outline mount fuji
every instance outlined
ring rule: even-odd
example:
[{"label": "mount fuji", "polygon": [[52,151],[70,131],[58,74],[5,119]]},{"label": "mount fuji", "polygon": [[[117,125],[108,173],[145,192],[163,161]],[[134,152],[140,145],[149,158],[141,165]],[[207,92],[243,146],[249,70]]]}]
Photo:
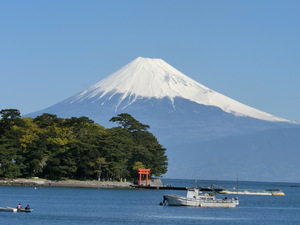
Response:
[{"label": "mount fuji", "polygon": [[263,112],[236,101],[204,86],[185,75],[161,59],[155,59],[139,57],[89,88],[59,103],[40,111],[24,115],[34,117],[46,113],[52,113],[61,117],[86,116],[107,128],[113,125],[108,122],[110,118],[120,113],[128,113],[144,124],[150,125],[150,130],[167,149],[167,153],[169,160],[169,167],[166,177],[183,178],[228,179],[235,179],[237,174],[241,179],[250,180],[278,180],[290,181],[299,180],[300,167],[293,156],[283,160],[282,154],[287,154],[300,157],[300,126],[295,122]]}]

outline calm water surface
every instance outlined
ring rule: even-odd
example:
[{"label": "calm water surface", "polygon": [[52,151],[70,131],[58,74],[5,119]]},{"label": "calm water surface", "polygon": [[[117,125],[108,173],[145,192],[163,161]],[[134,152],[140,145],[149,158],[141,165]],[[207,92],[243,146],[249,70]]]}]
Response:
[{"label": "calm water surface", "polygon": [[[65,224],[98,224],[109,225],[120,224],[124,225],[153,224],[158,225],[201,224],[205,225],[224,224],[242,224],[279,225],[300,224],[300,184],[289,183],[239,182],[239,189],[262,189],[279,188],[285,192],[286,196],[255,196],[239,195],[240,205],[236,208],[231,209],[179,207],[161,206],[159,204],[162,200],[162,196],[166,194],[176,194],[185,195],[185,191],[160,190],[112,189],[67,188],[45,187],[8,187],[0,186],[0,207],[15,206],[20,202],[24,206],[29,203],[34,210],[32,213],[20,213],[0,212],[0,224],[26,224],[35,225],[40,224],[44,225]],[[225,188],[230,188],[236,185],[236,182],[222,181],[202,181],[195,184],[195,181],[189,180],[164,180],[164,183],[176,186],[193,186],[197,185],[206,186],[213,184],[220,185]]]}]

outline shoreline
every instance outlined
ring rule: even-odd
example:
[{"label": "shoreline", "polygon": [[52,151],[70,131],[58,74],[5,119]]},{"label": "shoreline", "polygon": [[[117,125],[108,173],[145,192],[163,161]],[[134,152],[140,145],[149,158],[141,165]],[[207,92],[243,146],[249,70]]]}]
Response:
[{"label": "shoreline", "polygon": [[[111,188],[118,189],[116,188],[133,189],[133,184],[132,182],[105,181],[78,181],[76,180],[54,181],[42,179],[13,179],[9,180],[0,180],[0,186],[22,186],[43,187],[72,187],[93,188]],[[149,185],[152,186],[163,186],[163,185],[160,179],[155,179],[150,181],[149,180]]]}]

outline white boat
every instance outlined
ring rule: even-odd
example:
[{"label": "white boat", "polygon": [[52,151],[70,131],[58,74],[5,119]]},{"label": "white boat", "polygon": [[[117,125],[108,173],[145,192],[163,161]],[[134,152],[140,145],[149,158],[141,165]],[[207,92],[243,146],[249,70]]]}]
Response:
[{"label": "white boat", "polygon": [[182,196],[174,195],[164,195],[163,198],[163,202],[164,204],[168,204],[170,206],[183,206],[204,207],[220,207],[231,208],[236,207],[239,203],[239,202],[238,198],[233,199],[229,199],[226,197],[223,199],[217,199],[214,194],[210,193],[203,193],[197,188],[189,188],[191,189],[187,189],[187,193],[186,197]]}]

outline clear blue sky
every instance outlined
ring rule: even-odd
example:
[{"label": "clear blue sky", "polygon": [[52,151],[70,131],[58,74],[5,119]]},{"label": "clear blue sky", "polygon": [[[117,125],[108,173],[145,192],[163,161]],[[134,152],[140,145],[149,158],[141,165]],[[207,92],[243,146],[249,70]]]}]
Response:
[{"label": "clear blue sky", "polygon": [[153,0],[112,0],[108,1],[94,0],[15,0],[11,1],[0,0],[0,109],[17,108],[24,114],[48,107],[79,92],[102,79],[139,56],[162,59],[196,81],[216,91],[243,103],[263,111],[292,120],[300,121],[300,1],[296,0]]}]

